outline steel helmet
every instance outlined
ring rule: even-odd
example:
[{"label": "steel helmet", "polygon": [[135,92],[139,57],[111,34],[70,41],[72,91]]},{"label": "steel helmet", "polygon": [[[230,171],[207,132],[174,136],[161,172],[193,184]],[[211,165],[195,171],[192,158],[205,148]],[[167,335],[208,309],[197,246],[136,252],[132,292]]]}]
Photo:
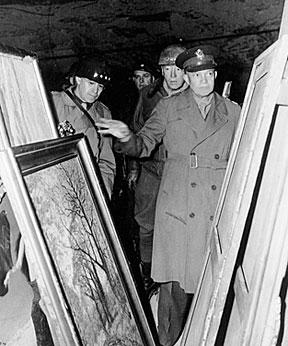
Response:
[{"label": "steel helmet", "polygon": [[164,48],[160,54],[159,60],[158,63],[160,66],[169,65],[174,65],[177,57],[179,54],[187,50],[186,49],[184,46],[183,46],[179,44],[171,44]]},{"label": "steel helmet", "polygon": [[83,58],[79,63],[76,71],[74,76],[83,77],[96,82],[105,86],[110,82],[111,78],[110,73],[110,69],[106,61],[99,58],[100,57],[88,56],[90,57]]},{"label": "steel helmet", "polygon": [[64,84],[67,84],[67,86],[74,83],[75,72],[76,72],[78,67],[79,61],[76,61],[71,65],[69,69],[64,75]]},{"label": "steel helmet", "polygon": [[153,76],[155,76],[156,72],[152,65],[148,62],[146,61],[138,61],[133,67],[132,71],[134,72],[137,71],[143,71],[148,72]]}]

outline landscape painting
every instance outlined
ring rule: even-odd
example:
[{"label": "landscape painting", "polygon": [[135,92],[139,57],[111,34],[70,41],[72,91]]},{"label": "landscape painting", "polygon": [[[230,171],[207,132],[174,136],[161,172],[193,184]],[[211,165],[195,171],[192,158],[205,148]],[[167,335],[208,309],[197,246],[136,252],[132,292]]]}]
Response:
[{"label": "landscape painting", "polygon": [[[22,183],[25,185],[27,196],[35,215],[31,215],[18,209],[22,196],[16,204],[12,203],[20,215],[19,224],[27,224],[27,218],[36,219],[29,224],[37,223],[39,227],[23,227],[22,231],[26,242],[30,242],[26,249],[28,258],[35,258],[38,264],[33,270],[37,272],[39,290],[46,307],[47,320],[52,324],[58,321],[62,329],[72,329],[61,333],[78,337],[78,345],[93,346],[154,346],[155,344],[136,289],[133,278],[113,224],[105,198],[103,194],[85,137],[78,135],[13,148],[14,159],[21,171]],[[19,188],[15,190],[15,179],[5,174],[3,178],[8,184],[8,194],[23,190],[19,180]],[[6,168],[10,159],[3,154]],[[67,323],[63,323],[63,319],[69,319]]]}]

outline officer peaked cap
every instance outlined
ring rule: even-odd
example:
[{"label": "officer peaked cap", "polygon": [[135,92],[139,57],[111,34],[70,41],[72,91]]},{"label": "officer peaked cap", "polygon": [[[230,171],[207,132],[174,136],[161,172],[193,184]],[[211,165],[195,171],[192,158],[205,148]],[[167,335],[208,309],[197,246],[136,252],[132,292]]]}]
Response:
[{"label": "officer peaked cap", "polygon": [[177,67],[189,72],[195,72],[208,69],[215,69],[217,65],[214,59],[213,53],[217,51],[210,46],[198,46],[187,50],[180,54],[177,58],[175,63]]}]

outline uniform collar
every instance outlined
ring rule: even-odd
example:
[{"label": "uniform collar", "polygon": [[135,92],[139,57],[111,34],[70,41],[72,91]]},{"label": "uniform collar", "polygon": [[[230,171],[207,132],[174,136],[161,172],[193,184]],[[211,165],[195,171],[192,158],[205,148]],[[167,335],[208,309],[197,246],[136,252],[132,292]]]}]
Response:
[{"label": "uniform collar", "polygon": [[207,97],[204,98],[202,97],[197,96],[194,92],[193,95],[193,96],[196,103],[197,104],[201,114],[205,120],[206,120],[209,110],[210,110],[213,99],[213,93],[212,93]]},{"label": "uniform collar", "polygon": [[[199,110],[198,106],[193,96],[192,88],[188,88],[188,89],[180,94],[177,98],[177,111],[180,111],[180,117],[184,119],[191,128],[198,133],[199,137],[199,141],[203,140],[215,132],[225,124],[228,120],[228,111],[223,98],[215,92],[212,93],[211,105],[206,121],[203,120]],[[196,112],[199,112],[198,118],[196,115]]]}]

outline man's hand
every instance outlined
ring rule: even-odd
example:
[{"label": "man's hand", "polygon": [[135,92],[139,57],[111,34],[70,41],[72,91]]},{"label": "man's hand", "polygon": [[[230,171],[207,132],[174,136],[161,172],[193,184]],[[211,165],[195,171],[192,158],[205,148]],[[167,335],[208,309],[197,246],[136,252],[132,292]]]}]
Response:
[{"label": "man's hand", "polygon": [[118,138],[121,142],[125,142],[129,140],[131,136],[132,132],[131,131],[126,124],[122,122],[117,120],[112,120],[103,118],[96,123],[96,124],[99,128],[99,133],[112,135]]},{"label": "man's hand", "polygon": [[127,178],[127,182],[128,186],[131,190],[135,190],[137,181],[139,176],[139,170],[131,170],[128,174]]}]

